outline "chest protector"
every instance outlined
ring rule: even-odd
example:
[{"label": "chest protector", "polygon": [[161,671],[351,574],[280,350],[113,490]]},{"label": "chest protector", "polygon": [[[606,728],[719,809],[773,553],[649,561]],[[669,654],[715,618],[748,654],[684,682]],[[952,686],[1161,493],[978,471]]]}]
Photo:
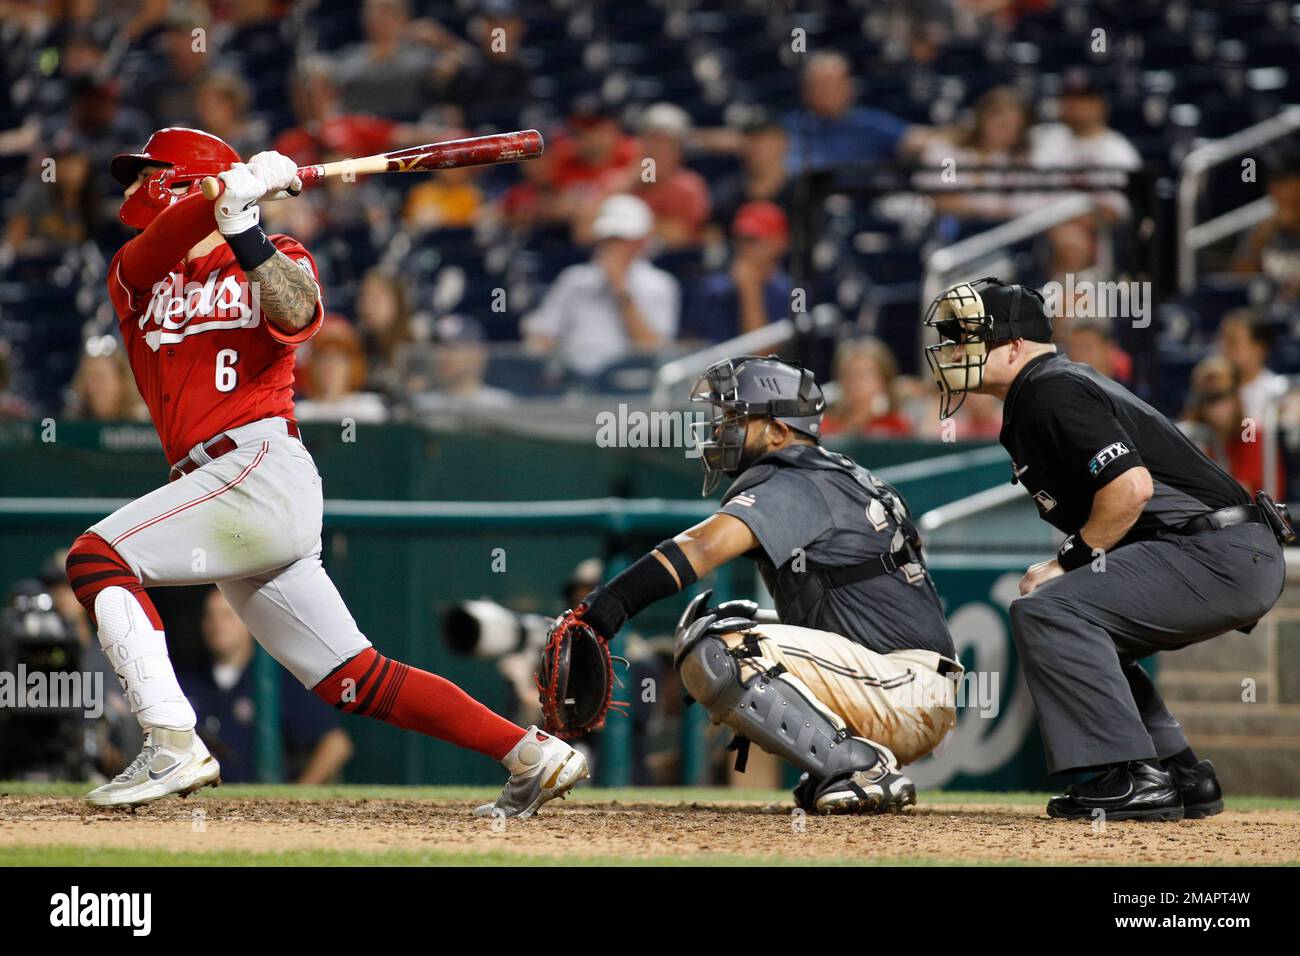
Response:
[{"label": "chest protector", "polygon": [[837,493],[850,494],[860,491],[860,507],[881,533],[891,533],[888,551],[863,555],[858,562],[841,566],[821,565],[803,556],[794,556],[776,568],[761,550],[755,557],[766,585],[773,596],[782,623],[825,630],[822,619],[827,598],[832,590],[858,583],[886,574],[903,574],[910,584],[925,578],[920,536],[897,490],[845,456],[818,446],[798,445],[763,456],[738,477],[722,498],[724,505],[738,494],[758,486],[784,468],[840,473],[854,482],[852,492],[843,489],[841,480],[835,481]]}]

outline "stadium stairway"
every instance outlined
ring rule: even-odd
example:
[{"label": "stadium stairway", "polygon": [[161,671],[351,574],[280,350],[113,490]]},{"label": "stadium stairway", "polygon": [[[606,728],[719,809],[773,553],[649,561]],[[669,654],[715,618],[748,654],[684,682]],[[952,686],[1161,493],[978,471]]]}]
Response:
[{"label": "stadium stairway", "polygon": [[1212,759],[1228,795],[1300,795],[1300,590],[1300,553],[1293,549],[1289,556],[1288,593],[1249,636],[1236,632],[1159,657],[1158,686],[1171,710],[1178,716],[1198,756]]}]

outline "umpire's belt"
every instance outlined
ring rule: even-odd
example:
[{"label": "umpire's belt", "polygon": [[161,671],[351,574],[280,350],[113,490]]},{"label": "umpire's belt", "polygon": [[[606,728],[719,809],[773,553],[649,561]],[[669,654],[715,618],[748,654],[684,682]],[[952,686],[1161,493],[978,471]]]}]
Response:
[{"label": "umpire's belt", "polygon": [[1173,531],[1180,535],[1190,535],[1209,530],[1222,529],[1246,523],[1267,524],[1259,506],[1251,504],[1227,507],[1193,518]]},{"label": "umpire's belt", "polygon": [[[235,450],[238,446],[238,442],[225,432],[203,443],[200,447],[206,456],[207,462],[196,459],[194,450],[172,465],[169,475],[169,481],[174,481],[207,463]],[[287,434],[294,439],[300,438],[300,432],[296,422],[284,418]]]}]

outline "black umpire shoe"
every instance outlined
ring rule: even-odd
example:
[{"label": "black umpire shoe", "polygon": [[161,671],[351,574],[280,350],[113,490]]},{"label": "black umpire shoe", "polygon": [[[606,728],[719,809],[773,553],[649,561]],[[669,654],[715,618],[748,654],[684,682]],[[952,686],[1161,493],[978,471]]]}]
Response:
[{"label": "black umpire shoe", "polygon": [[1220,813],[1224,808],[1221,789],[1212,762],[1205,758],[1192,767],[1169,763],[1165,765],[1181,795],[1185,819],[1199,819]]},{"label": "black umpire shoe", "polygon": [[1047,811],[1049,817],[1071,819],[1092,819],[1101,815],[1107,820],[1149,820],[1172,821],[1184,819],[1183,797],[1169,772],[1145,763],[1132,762],[1113,766],[1090,779],[1067,787],[1066,792],[1049,800]]}]

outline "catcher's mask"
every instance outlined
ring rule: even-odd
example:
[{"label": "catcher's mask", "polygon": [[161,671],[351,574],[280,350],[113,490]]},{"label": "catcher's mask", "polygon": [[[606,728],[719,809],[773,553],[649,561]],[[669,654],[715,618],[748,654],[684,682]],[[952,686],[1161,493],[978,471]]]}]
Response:
[{"label": "catcher's mask", "polygon": [[1053,332],[1042,295],[1035,290],[1019,285],[1006,285],[993,276],[953,285],[932,300],[923,324],[938,330],[939,342],[925,347],[925,355],[942,395],[940,419],[948,418],[960,408],[968,392],[979,390],[983,383],[984,368],[990,349],[1001,343],[1018,338],[1050,343]]},{"label": "catcher's mask", "polygon": [[776,419],[819,443],[825,400],[812,371],[770,356],[743,356],[723,360],[709,367],[693,386],[691,398],[692,403],[706,403],[714,408],[709,420],[692,423],[692,431],[704,470],[703,495],[707,496],[724,476],[735,477],[751,465],[755,456],[744,447],[748,421],[756,416]]}]

